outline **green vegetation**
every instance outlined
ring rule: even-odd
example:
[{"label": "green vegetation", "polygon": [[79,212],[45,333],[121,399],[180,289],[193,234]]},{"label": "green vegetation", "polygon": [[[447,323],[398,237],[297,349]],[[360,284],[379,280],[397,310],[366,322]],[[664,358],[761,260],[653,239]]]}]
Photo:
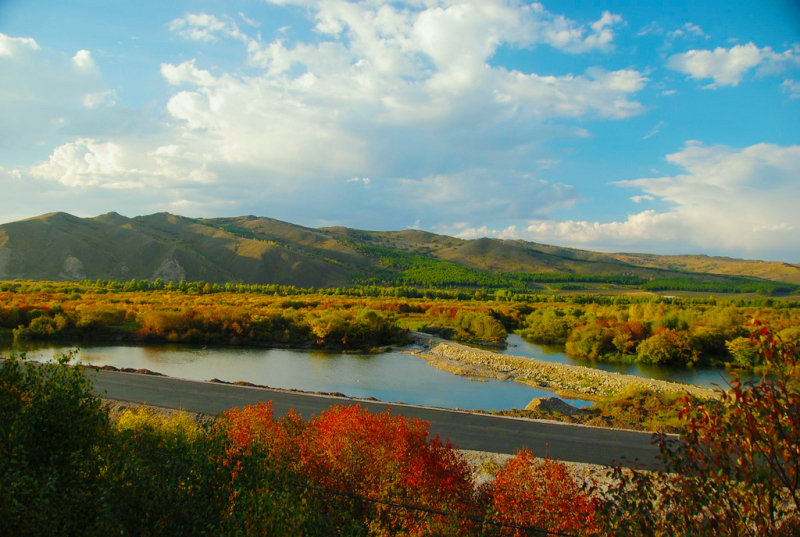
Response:
[{"label": "green vegetation", "polygon": [[538,308],[527,315],[521,326],[521,335],[530,341],[553,344],[565,344],[566,352],[572,356],[592,360],[615,360],[667,365],[724,364],[751,369],[760,367],[759,357],[745,338],[750,333],[754,319],[768,323],[788,342],[793,342],[800,331],[800,317],[794,310],[795,302],[776,302],[770,299],[749,302],[737,301],[700,301],[688,299],[660,300],[660,301],[588,303],[580,307],[570,304],[556,304]]},{"label": "green vegetation", "polygon": [[420,289],[409,287],[302,288],[273,285],[218,284],[191,282],[89,280],[80,282],[0,282],[0,336],[37,340],[184,342],[223,345],[244,345],[366,349],[404,343],[406,329],[422,330],[465,342],[503,343],[509,331],[519,331],[524,338],[537,343],[564,344],[570,356],[592,360],[615,360],[674,365],[705,364],[757,368],[761,365],[738,339],[748,335],[753,318],[769,324],[786,342],[800,340],[800,302],[777,298],[733,299],[630,296],[516,294],[502,289],[477,291]]},{"label": "green vegetation", "polygon": [[[60,212],[0,226],[0,278],[88,280],[92,279],[158,282],[203,281],[211,286],[266,285],[335,288],[374,286],[447,289],[477,292],[503,290],[518,294],[537,293],[545,291],[628,292],[643,290],[666,292],[737,293],[780,295],[799,292],[800,268],[794,265],[704,257],[704,265],[690,255],[684,258],[621,254],[603,254],[524,242],[493,239],[464,240],[419,231],[375,232],[341,228],[311,229],[267,218],[252,217],[193,219],[162,213],[130,219],[114,213],[83,219]],[[777,281],[754,277],[763,274]]]},{"label": "green vegetation", "polygon": [[687,277],[682,278],[659,278],[642,283],[640,289],[652,291],[685,291],[715,293],[755,293],[765,295],[770,295],[796,293],[800,287],[796,285],[769,281],[740,278],[729,278],[724,281],[711,281]]},{"label": "green vegetation", "polygon": [[492,414],[507,416],[544,419],[595,426],[665,433],[680,433],[685,424],[681,417],[681,412],[685,405],[686,398],[694,404],[704,403],[712,408],[715,404],[713,400],[700,401],[697,397],[676,393],[658,393],[644,389],[628,388],[617,395],[597,402],[589,408],[572,411],[568,414],[561,414],[555,411],[538,409],[534,410],[519,409],[496,411]]},{"label": "green vegetation", "polygon": [[743,383],[735,378],[727,392],[719,392],[720,400],[712,406],[704,402],[686,401],[681,410],[682,433],[680,438],[656,437],[661,453],[661,466],[654,471],[617,467],[613,473],[615,484],[604,492],[609,501],[604,504],[600,522],[605,534],[626,535],[646,535],[655,537],[793,536],[800,532],[800,429],[800,348],[780,342],[767,327],[762,327],[753,335],[753,344],[772,376],[755,383]]}]

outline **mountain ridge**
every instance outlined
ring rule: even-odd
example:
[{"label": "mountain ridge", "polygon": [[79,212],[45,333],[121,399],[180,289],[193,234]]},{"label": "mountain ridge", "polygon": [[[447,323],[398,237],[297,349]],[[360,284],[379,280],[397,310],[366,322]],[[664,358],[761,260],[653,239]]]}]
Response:
[{"label": "mountain ridge", "polygon": [[778,261],[745,260],[717,256],[595,252],[519,240],[482,238],[469,240],[418,230],[372,231],[343,227],[312,228],[252,215],[236,217],[190,218],[163,212],[129,218],[114,212],[83,219],[64,212],[56,212],[0,225],[0,279],[70,280],[91,279],[153,279],[283,284],[305,287],[340,287],[360,283],[414,283],[424,285],[427,280],[413,277],[421,271],[442,285],[503,286],[509,278],[517,283],[523,275],[573,275],[574,279],[619,275],[648,280],[656,278],[703,278],[709,281],[726,281],[736,278],[752,278],[800,285],[800,266]]}]

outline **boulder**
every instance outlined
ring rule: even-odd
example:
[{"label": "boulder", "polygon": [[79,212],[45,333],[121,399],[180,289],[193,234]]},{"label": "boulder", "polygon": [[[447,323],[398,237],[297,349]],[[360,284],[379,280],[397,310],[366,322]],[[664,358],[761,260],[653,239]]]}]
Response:
[{"label": "boulder", "polygon": [[581,410],[567,403],[561,399],[556,397],[543,397],[541,398],[535,398],[526,406],[525,410],[534,410],[552,413],[557,413],[569,416],[581,413]]}]

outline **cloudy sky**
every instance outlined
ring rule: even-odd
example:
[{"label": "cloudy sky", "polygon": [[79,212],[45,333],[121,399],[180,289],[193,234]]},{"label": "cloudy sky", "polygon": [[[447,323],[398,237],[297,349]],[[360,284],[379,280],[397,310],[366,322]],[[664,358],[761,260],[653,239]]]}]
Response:
[{"label": "cloudy sky", "polygon": [[599,250],[714,254],[800,262],[800,8],[794,0],[743,0],[727,4],[706,0],[669,1],[670,10],[652,9],[649,2],[522,2],[498,0],[343,1],[339,0],[190,0],[130,2],[3,0],[0,11],[0,223],[58,210],[86,217],[112,211],[131,216],[163,211],[189,216],[263,215],[309,226],[343,225],[369,229],[417,228],[468,238],[485,236],[520,239]]}]

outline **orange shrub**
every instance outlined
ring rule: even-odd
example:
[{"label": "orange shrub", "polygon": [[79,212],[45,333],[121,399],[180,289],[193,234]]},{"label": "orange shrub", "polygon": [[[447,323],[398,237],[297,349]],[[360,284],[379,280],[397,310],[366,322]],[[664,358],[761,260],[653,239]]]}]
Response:
[{"label": "orange shrub", "polygon": [[[565,464],[548,459],[536,459],[531,451],[520,451],[496,475],[489,492],[491,518],[498,522],[511,525],[535,527],[549,531],[585,535],[597,534],[598,530],[596,519],[597,501],[586,493],[571,474]],[[506,530],[513,535],[527,535],[521,530]]]},{"label": "orange shrub", "polygon": [[[312,419],[304,430],[301,448],[301,473],[310,481],[323,487],[351,493],[372,499],[419,506],[461,516],[471,513],[473,506],[473,486],[468,465],[448,441],[442,442],[439,437],[428,439],[429,423],[387,413],[373,414],[357,405],[348,407],[333,407]],[[372,520],[370,525],[374,531],[415,535],[429,535],[438,531],[458,531],[459,521],[448,517],[419,514],[378,504],[363,504],[364,516]]]}]

